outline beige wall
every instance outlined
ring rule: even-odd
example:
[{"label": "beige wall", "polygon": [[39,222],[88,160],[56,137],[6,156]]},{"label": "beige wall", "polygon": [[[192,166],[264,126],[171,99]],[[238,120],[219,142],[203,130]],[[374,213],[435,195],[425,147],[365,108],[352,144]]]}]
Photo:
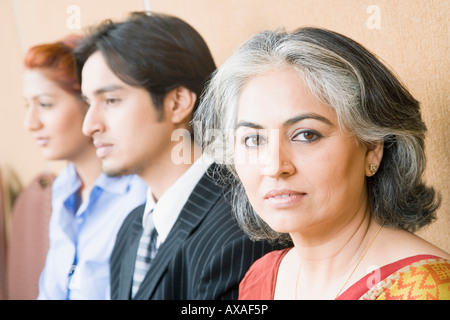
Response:
[{"label": "beige wall", "polygon": [[[450,0],[199,0],[149,0],[151,10],[177,15],[192,24],[206,39],[219,66],[248,36],[265,29],[285,27],[291,29],[304,25],[322,26],[342,33],[358,41],[375,53],[394,69],[416,98],[422,102],[423,117],[429,129],[426,141],[427,145],[428,167],[426,171],[426,180],[442,192],[444,202],[438,213],[438,221],[419,234],[450,253],[450,212],[449,191],[450,187],[449,144],[449,105],[448,90],[450,86],[448,49],[449,45],[448,16],[450,9]],[[56,40],[70,32],[82,32],[85,27],[107,18],[123,18],[128,11],[144,10],[144,0],[0,0],[0,94],[0,170],[13,170],[24,184],[28,184],[34,176],[47,169],[57,173],[64,163],[46,163],[30,135],[23,129],[24,103],[21,92],[22,54],[30,45]],[[77,27],[76,12],[67,12],[73,5],[79,8],[79,30],[70,28]]]}]

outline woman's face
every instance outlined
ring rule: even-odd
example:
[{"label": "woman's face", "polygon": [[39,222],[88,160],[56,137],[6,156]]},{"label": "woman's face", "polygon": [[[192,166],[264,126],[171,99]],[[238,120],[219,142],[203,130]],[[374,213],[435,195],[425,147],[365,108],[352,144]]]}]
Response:
[{"label": "woman's face", "polygon": [[326,232],[346,224],[356,215],[366,213],[368,203],[365,185],[365,177],[368,172],[368,165],[373,157],[372,152],[365,146],[357,142],[351,133],[339,127],[335,111],[323,103],[315,99],[298,74],[292,70],[282,70],[254,78],[244,87],[238,102],[238,110],[234,162],[237,172],[243,184],[251,204],[260,217],[276,231],[289,233],[302,232]]},{"label": "woman's face", "polygon": [[27,105],[27,110],[24,122],[25,127],[32,132],[37,142],[38,146],[42,148],[44,157],[48,160],[67,160],[71,161],[82,154],[88,148],[93,148],[92,140],[82,134],[82,124],[87,108],[86,104],[79,98],[65,91],[56,83],[50,80],[46,76],[46,70],[38,69],[27,69],[24,73],[24,95]]}]

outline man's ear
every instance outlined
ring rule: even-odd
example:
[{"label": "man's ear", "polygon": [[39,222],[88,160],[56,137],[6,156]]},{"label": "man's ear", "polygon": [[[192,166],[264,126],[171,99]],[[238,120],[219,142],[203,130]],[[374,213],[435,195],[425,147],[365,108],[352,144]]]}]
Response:
[{"label": "man's ear", "polygon": [[164,104],[165,118],[171,120],[175,124],[179,124],[191,121],[197,96],[196,94],[183,86],[180,86],[168,92],[164,98]]},{"label": "man's ear", "polygon": [[369,177],[374,175],[380,166],[381,161],[383,156],[384,141],[378,141],[368,145],[366,155],[365,174]]}]

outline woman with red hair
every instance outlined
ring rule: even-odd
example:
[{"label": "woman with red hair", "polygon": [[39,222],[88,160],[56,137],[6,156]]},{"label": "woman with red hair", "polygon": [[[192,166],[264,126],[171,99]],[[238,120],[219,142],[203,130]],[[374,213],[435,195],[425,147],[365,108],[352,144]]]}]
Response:
[{"label": "woman with red hair", "polygon": [[47,160],[65,160],[69,162],[52,185],[52,215],[49,228],[50,245],[45,266],[39,281],[39,299],[110,299],[109,260],[117,232],[128,213],[145,201],[147,187],[137,176],[131,175],[118,178],[108,177],[102,173],[101,165],[91,138],[82,135],[82,125],[88,106],[82,98],[80,87],[76,74],[73,51],[81,37],[72,34],[61,41],[34,46],[25,55],[24,88],[24,95],[27,105],[27,109],[24,125],[32,133]]}]

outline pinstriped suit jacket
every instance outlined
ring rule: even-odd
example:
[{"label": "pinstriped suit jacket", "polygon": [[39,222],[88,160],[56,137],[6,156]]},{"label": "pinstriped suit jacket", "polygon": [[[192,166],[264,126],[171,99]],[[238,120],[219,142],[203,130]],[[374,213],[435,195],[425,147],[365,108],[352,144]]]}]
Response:
[{"label": "pinstriped suit jacket", "polygon": [[[164,243],[160,247],[156,256],[141,286],[133,299],[172,300],[199,300],[238,299],[238,284],[254,261],[270,251],[280,248],[265,242],[252,242],[238,226],[232,215],[230,205],[224,197],[224,187],[215,183],[211,175],[217,165],[213,164],[197,184]],[[111,258],[111,298],[123,300],[130,299],[130,295],[136,255],[140,237],[142,233],[142,218],[144,211],[144,206],[140,206],[130,213],[124,222],[118,234]]]}]

